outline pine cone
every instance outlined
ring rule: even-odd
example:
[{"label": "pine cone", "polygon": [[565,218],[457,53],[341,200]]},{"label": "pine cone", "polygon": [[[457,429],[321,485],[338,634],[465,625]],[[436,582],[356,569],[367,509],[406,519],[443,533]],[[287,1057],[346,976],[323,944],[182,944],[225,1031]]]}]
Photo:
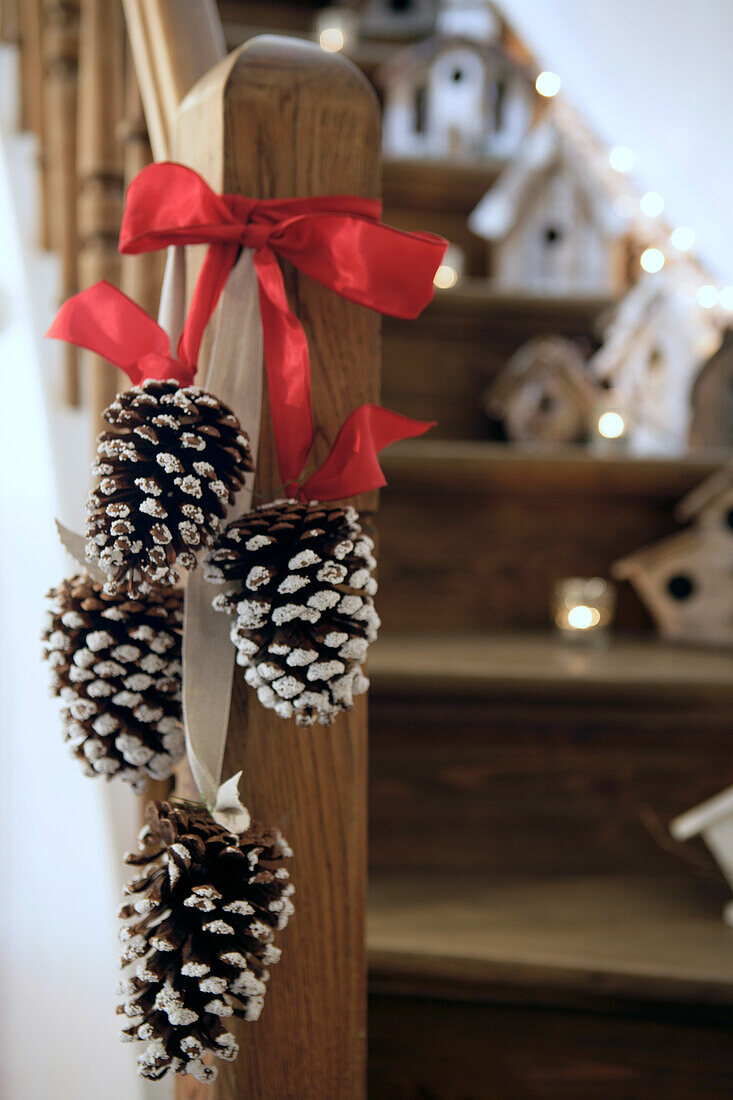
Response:
[{"label": "pine cone", "polygon": [[183,605],[180,591],[152,594],[139,601],[105,594],[101,585],[86,575],[76,575],[48,593],[51,609],[43,636],[44,654],[52,668],[52,691],[62,700],[66,741],[87,775],[118,775],[140,790],[149,776],[160,779],[168,777],[185,750],[181,714],[181,640]]},{"label": "pine cone", "polygon": [[143,868],[124,891],[137,899],[123,906],[119,916],[133,922],[120,930],[123,947],[122,966],[139,959],[136,976],[122,985],[119,1012],[130,1018],[122,1032],[123,1041],[149,1040],[148,1047],[138,1060],[139,1076],[158,1080],[169,1068],[204,1081],[213,1080],[217,1071],[200,1060],[208,1052],[232,1061],[239,1051],[233,1036],[221,1021],[231,1015],[250,1022],[259,1018],[269,975],[267,967],[279,961],[281,950],[272,944],[274,931],[285,927],[293,911],[289,876],[280,860],[293,854],[277,829],[254,824],[240,838],[215,823],[203,807],[150,803],[139,839],[140,854],[128,854],[125,861]]},{"label": "pine cone", "polygon": [[256,689],[261,703],[286,719],[294,715],[297,725],[330,724],[340,712],[353,706],[353,697],[366,691],[369,684],[360,667],[380,625],[372,598],[377,586],[371,574],[376,564],[372,555],[373,541],[362,532],[355,509],[285,500],[261,507],[228,525],[205,560],[205,576],[216,583],[234,582],[228,591],[215,597],[213,606],[235,617],[230,636],[238,651],[237,662],[246,668],[245,680]]},{"label": "pine cone", "polygon": [[175,380],[150,380],[119,394],[104,413],[104,419],[114,428],[99,435],[97,458],[92,472],[101,479],[88,500],[87,559],[97,561],[108,578],[106,589],[112,595],[126,588],[132,595],[145,594],[155,585],[173,585],[177,578],[175,566],[192,569],[201,550],[210,545],[246,473],[254,469],[248,442],[234,414],[210,394],[194,386],[181,388]]}]

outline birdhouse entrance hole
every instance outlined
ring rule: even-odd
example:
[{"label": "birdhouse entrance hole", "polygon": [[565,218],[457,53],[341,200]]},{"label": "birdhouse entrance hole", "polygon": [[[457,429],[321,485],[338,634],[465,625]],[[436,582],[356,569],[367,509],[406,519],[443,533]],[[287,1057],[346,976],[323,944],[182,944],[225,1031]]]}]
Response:
[{"label": "birdhouse entrance hole", "polygon": [[681,574],[672,577],[669,581],[667,587],[668,591],[673,598],[680,601],[688,599],[693,593],[695,589],[695,585],[689,576]]}]

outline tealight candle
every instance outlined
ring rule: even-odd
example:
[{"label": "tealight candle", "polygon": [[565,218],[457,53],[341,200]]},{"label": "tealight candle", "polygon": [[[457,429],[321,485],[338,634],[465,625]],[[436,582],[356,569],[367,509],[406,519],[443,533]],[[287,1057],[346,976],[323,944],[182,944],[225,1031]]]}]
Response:
[{"label": "tealight candle", "polygon": [[605,638],[607,628],[612,621],[615,607],[615,589],[612,583],[600,578],[566,578],[555,583],[552,606],[553,620],[563,639],[574,642]]}]

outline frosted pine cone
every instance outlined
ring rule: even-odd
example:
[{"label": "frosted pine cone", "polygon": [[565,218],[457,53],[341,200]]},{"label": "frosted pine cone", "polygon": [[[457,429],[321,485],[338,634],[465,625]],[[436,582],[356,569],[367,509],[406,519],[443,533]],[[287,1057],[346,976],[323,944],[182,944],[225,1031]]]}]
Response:
[{"label": "frosted pine cone", "polygon": [[176,567],[192,569],[201,550],[210,545],[247,472],[253,469],[249,444],[234,414],[210,394],[194,386],[181,388],[175,380],[150,380],[119,394],[103,414],[113,430],[101,433],[93,472],[100,480],[88,500],[87,559],[97,562],[108,578],[106,589],[112,594],[126,589],[132,594],[145,594],[155,585],[173,585],[177,578]]},{"label": "frosted pine cone", "polygon": [[249,1021],[257,1020],[262,1010],[269,966],[280,960],[280,949],[273,944],[274,932],[285,927],[293,911],[291,884],[281,859],[293,855],[278,830],[254,824],[240,838],[215,823],[203,807],[150,803],[139,839],[139,854],[128,854],[126,861],[142,869],[124,891],[134,899],[122,907],[120,917],[132,922],[121,930],[123,945],[122,966],[137,960],[136,976],[122,984],[119,1012],[129,1018],[121,1033],[124,1041],[146,1040],[150,1043],[138,1060],[139,1076],[158,1080],[170,1069],[205,1081],[214,1080],[217,1070],[203,1063],[202,1056],[207,1053],[232,1061],[238,1053],[237,1043],[221,1020],[233,1016]]},{"label": "frosted pine cone", "polygon": [[360,665],[380,625],[373,600],[377,585],[371,573],[375,566],[372,539],[363,534],[354,508],[284,500],[257,509],[228,525],[205,560],[205,576],[216,583],[231,582],[227,591],[215,597],[214,606],[234,617],[231,633],[239,664],[245,667],[245,680],[256,689],[261,703],[285,718],[294,716],[298,725],[330,724],[340,712],[353,706],[353,697],[366,691],[369,685]]},{"label": "frosted pine cone", "polygon": [[44,636],[44,654],[52,669],[52,691],[62,700],[65,739],[87,775],[118,775],[140,790],[148,777],[166,779],[184,753],[184,737],[181,719],[181,637],[183,613],[181,592],[172,590],[135,600],[105,594],[101,585],[85,574],[66,580],[49,593],[51,608]]}]

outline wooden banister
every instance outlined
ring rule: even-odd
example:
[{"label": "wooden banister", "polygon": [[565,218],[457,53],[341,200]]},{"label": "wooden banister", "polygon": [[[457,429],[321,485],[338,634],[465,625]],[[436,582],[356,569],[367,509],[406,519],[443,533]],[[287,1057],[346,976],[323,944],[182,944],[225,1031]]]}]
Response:
[{"label": "wooden banister", "polygon": [[[179,1098],[217,1100],[361,1100],[365,1094],[366,1038],[366,974],[365,947],[367,706],[364,697],[332,726],[301,729],[261,707],[237,668],[224,775],[243,769],[242,796],[258,820],[280,824],[295,852],[291,874],[296,888],[296,915],[281,937],[282,961],[274,968],[261,1021],[236,1028],[241,1051],[235,1063],[219,1063],[219,1078],[213,1086],[179,1081]],[[176,158],[199,170],[215,189],[263,198],[343,193],[376,196],[379,190],[378,111],[373,89],[349,61],[294,39],[265,36],[252,40],[201,79],[178,112],[174,150]],[[304,323],[311,351],[316,429],[315,461],[322,462],[344,418],[360,403],[379,399],[379,318],[288,268],[285,273],[289,298]],[[265,501],[281,495],[265,398],[255,489]],[[355,502],[363,514],[376,506],[374,494]]]},{"label": "wooden banister", "polygon": [[[79,281],[83,288],[103,278],[119,286],[121,268],[117,245],[123,197],[122,154],[118,133],[124,110],[123,66],[124,62],[124,34],[122,16],[118,0],[81,0],[77,166],[78,183]],[[93,363],[86,372],[90,395],[89,408],[93,438],[99,433],[101,412],[114,397],[120,387],[120,372],[97,357],[93,357]]]},{"label": "wooden banister", "polygon": [[123,0],[123,6],[152,149],[155,160],[165,160],[170,154],[173,116],[182,99],[197,80],[225,56],[226,49],[223,32],[215,0]]}]

